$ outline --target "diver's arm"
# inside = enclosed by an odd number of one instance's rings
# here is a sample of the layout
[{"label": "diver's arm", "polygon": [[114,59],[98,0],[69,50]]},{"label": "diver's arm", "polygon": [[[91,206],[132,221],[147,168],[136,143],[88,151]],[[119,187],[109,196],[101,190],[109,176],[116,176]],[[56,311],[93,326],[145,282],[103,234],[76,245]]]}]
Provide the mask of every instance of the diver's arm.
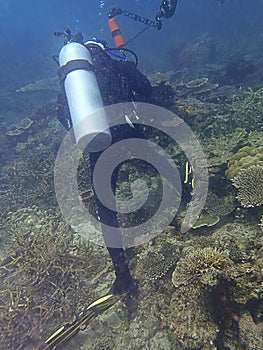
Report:
[{"label": "diver's arm", "polygon": [[134,63],[130,61],[125,61],[127,62],[118,62],[119,66],[118,67],[119,72],[125,76],[128,80],[131,90],[145,97],[150,97],[152,92],[152,87],[150,82],[146,76],[139,71]]}]

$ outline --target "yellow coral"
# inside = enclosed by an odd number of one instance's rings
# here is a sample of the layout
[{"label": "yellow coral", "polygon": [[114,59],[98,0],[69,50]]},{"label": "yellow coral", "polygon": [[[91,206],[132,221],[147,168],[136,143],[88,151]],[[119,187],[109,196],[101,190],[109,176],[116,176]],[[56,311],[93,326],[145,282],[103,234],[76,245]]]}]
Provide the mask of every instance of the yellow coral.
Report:
[{"label": "yellow coral", "polygon": [[246,169],[253,165],[262,165],[263,167],[263,146],[258,147],[254,147],[246,146],[242,148],[239,151],[233,155],[229,162],[228,168],[225,173],[226,177],[229,179],[231,179],[238,175],[241,169]]}]

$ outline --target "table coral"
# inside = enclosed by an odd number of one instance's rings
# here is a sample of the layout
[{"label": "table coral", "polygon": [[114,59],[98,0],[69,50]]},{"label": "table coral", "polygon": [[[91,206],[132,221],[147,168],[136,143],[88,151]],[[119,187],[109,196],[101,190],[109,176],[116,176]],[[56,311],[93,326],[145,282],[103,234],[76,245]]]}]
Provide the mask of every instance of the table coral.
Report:
[{"label": "table coral", "polygon": [[251,207],[263,205],[263,166],[259,165],[253,165],[245,169],[240,170],[237,176],[232,179],[233,185],[238,189],[238,193],[237,197],[239,201],[243,207]]}]

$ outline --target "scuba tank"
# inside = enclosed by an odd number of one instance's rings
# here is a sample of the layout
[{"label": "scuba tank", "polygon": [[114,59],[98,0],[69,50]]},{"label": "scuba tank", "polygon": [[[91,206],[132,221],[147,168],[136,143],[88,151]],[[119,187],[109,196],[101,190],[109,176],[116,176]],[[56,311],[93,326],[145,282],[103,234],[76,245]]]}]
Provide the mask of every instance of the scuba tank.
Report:
[{"label": "scuba tank", "polygon": [[75,137],[77,145],[82,151],[95,152],[101,151],[109,146],[111,142],[111,135],[107,121],[99,88],[93,69],[92,59],[89,51],[84,45],[74,42],[70,42],[63,46],[59,55],[59,62],[60,68],[58,74],[61,82],[64,82],[64,86],[72,122]]}]

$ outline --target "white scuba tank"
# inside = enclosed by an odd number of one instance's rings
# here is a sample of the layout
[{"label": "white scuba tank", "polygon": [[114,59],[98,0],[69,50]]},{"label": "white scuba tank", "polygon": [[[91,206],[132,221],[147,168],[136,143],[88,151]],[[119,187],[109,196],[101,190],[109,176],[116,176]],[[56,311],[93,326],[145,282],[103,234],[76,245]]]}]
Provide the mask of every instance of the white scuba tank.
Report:
[{"label": "white scuba tank", "polygon": [[[64,85],[72,122],[76,143],[83,152],[85,148],[89,152],[94,152],[101,151],[110,145],[112,138],[106,118],[106,114],[103,105],[102,99],[94,71],[85,69],[80,67],[71,70],[67,73],[64,81]],[[67,43],[61,50],[59,56],[59,61],[60,67],[65,68],[68,63],[77,60],[83,60],[92,65],[92,59],[90,53],[86,47],[78,43]]]}]

